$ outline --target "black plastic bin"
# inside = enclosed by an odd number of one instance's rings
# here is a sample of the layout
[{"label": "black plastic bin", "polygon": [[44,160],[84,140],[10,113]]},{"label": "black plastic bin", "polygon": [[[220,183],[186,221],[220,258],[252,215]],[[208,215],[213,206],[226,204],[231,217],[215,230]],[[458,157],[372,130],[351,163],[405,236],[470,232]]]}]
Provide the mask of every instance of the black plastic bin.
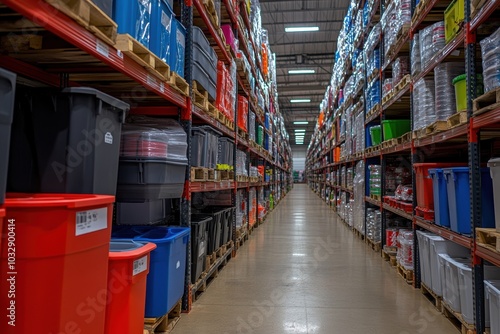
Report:
[{"label": "black plastic bin", "polygon": [[17,76],[13,73],[0,68],[0,204],[4,203],[7,180],[7,174],[9,162],[9,153],[11,134],[11,127],[13,119],[13,115],[15,96],[16,80]]},{"label": "black plastic bin", "polygon": [[[28,190],[16,188],[15,183],[23,183],[18,179],[33,178],[30,191],[53,193],[79,193],[115,195],[116,191],[121,129],[130,106],[122,101],[91,88],[68,88],[61,92],[33,90],[28,97],[30,101],[19,101],[23,106],[20,111],[23,118],[24,131],[32,131],[33,137],[26,135],[19,138],[25,142],[22,147],[15,145],[21,149],[15,154],[24,154],[24,160],[33,168],[27,175],[23,173],[23,161],[17,161],[9,174],[15,191]],[[21,135],[16,134],[16,139]],[[16,165],[21,165],[19,170]]]},{"label": "black plastic bin", "polygon": [[167,215],[166,211],[165,200],[162,199],[158,200],[150,200],[135,202],[116,202],[116,223],[119,225],[148,225],[159,224],[165,221]]},{"label": "black plastic bin", "polygon": [[197,167],[207,167],[207,140],[208,140],[206,131],[201,128],[193,127],[192,130],[192,139],[191,158],[191,162],[192,166]]},{"label": "black plastic bin", "polygon": [[191,224],[191,280],[192,284],[196,283],[196,282],[201,275],[205,268],[205,261],[207,253],[207,225],[211,218],[207,217],[199,219],[196,219],[196,217],[192,217]]},{"label": "black plastic bin", "polygon": [[154,160],[150,160],[140,159],[136,160],[122,159],[119,165],[117,198],[121,200],[146,199],[151,200],[169,198],[181,198],[184,186],[185,173],[187,164],[185,160],[162,159]]},{"label": "black plastic bin", "polygon": [[207,230],[208,234],[207,243],[207,255],[210,255],[216,251],[220,247],[221,225],[221,219],[215,219],[212,214],[193,214],[192,217],[195,221],[209,219],[207,222]]},{"label": "black plastic bin", "polygon": [[210,214],[217,225],[220,226],[219,241],[215,245],[215,250],[216,250],[231,240],[232,240],[232,224],[233,218],[235,214],[235,207],[210,207],[201,211],[204,214]]}]

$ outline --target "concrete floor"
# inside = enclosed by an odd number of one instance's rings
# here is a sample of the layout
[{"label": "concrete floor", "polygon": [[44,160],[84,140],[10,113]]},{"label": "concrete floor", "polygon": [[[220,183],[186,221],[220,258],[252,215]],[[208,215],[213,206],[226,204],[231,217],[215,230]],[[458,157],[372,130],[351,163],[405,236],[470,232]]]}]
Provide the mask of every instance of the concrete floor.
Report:
[{"label": "concrete floor", "polygon": [[427,333],[438,334],[458,332],[444,316],[438,313],[429,301],[417,290],[406,284],[393,268],[352,233],[321,200],[304,185],[296,186],[269,216],[264,224],[257,228],[248,240],[194,305],[191,314],[183,314],[172,334],[287,334],[292,333],[325,334],[394,334]]}]

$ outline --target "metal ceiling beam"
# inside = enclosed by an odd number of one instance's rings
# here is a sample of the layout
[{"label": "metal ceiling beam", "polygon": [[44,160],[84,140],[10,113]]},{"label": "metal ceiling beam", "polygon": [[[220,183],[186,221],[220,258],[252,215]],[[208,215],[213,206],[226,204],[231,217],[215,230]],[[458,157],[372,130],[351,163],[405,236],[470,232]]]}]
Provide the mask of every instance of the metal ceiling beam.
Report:
[{"label": "metal ceiling beam", "polygon": [[[273,26],[280,25],[299,24],[322,24],[339,23],[343,23],[343,21],[335,20],[309,20],[305,19],[307,20],[294,21],[292,24],[291,20],[281,21],[276,22],[271,20],[269,22],[265,20],[262,21],[262,25],[265,26],[268,24]],[[320,30],[320,32],[326,30]],[[279,13],[282,14],[281,10]]]},{"label": "metal ceiling beam", "polygon": [[337,41],[331,39],[329,40],[310,41],[300,42],[294,41],[278,43],[271,44],[271,49],[273,49],[276,47],[290,45],[302,45],[319,44],[332,43],[336,46]]}]

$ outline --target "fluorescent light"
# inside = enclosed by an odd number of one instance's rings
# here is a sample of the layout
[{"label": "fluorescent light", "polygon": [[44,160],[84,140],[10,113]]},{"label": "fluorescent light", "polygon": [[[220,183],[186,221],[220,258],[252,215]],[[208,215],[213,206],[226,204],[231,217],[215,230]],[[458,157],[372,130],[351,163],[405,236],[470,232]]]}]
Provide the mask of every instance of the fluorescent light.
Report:
[{"label": "fluorescent light", "polygon": [[297,134],[297,132],[306,132],[306,130],[304,129],[296,129],[294,130]]},{"label": "fluorescent light", "polygon": [[306,121],[296,121],[294,122],[293,123],[293,124],[298,125],[306,125],[310,122]]},{"label": "fluorescent light", "polygon": [[315,72],[315,70],[311,69],[303,69],[299,70],[290,70],[289,69],[288,74],[314,74]]},{"label": "fluorescent light", "polygon": [[319,27],[317,26],[312,26],[310,27],[285,27],[285,32],[308,32],[319,31]]},{"label": "fluorescent light", "polygon": [[293,103],[309,103],[312,101],[309,99],[291,99],[290,102]]}]

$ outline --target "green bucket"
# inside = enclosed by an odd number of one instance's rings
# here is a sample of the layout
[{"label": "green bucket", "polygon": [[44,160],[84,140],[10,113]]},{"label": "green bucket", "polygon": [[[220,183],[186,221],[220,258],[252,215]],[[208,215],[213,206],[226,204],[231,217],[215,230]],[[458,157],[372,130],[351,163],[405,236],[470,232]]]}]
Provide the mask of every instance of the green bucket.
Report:
[{"label": "green bucket", "polygon": [[375,146],[380,144],[381,142],[381,126],[379,125],[374,126],[370,127],[370,137],[371,135],[372,146]]},{"label": "green bucket", "polygon": [[381,122],[383,129],[383,134],[384,142],[391,139],[400,137],[410,131],[411,131],[411,124],[410,120],[385,120]]},{"label": "green bucket", "polygon": [[[456,106],[457,112],[463,111],[467,111],[467,88],[466,79],[467,75],[463,74],[454,78],[452,82],[455,87],[455,92]],[[483,84],[483,80],[482,75],[478,74],[476,80],[477,84],[476,91],[476,95],[479,96],[483,94],[484,89]]]}]

